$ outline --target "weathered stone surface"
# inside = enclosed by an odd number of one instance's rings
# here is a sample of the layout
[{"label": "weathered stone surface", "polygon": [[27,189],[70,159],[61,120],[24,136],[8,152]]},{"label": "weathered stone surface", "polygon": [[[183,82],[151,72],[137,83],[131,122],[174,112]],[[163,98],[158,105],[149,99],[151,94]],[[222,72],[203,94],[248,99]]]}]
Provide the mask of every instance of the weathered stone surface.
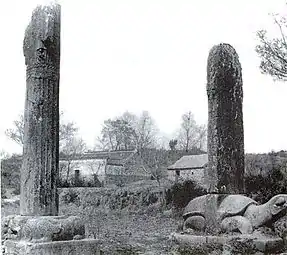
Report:
[{"label": "weathered stone surface", "polygon": [[242,194],[244,191],[243,181],[244,167],[244,145],[243,122],[242,103],[243,99],[242,78],[241,67],[238,56],[234,48],[228,44],[220,44],[213,47],[209,53],[207,69],[207,76],[208,114],[208,155],[209,165],[206,178],[210,193],[211,192]]},{"label": "weathered stone surface", "polygon": [[[210,226],[214,226],[218,224],[219,230],[218,232],[232,233],[240,231],[243,234],[251,234],[256,229],[267,224],[276,224],[281,218],[285,219],[284,215],[286,215],[287,209],[287,194],[280,194],[275,196],[265,203],[260,205],[251,198],[241,195],[208,194],[203,196],[198,197],[190,201],[186,207],[183,214],[184,221],[184,230],[190,228],[195,231],[201,231],[202,234],[206,230],[205,227]],[[213,199],[212,209],[216,209],[213,213],[213,217],[217,222],[211,225],[207,217],[210,213],[208,205],[211,205],[211,197]],[[279,236],[284,236],[286,224],[282,223],[281,228],[277,227],[277,231],[283,233]]]},{"label": "weathered stone surface", "polygon": [[204,202],[205,206],[205,215],[206,225],[205,234],[208,235],[215,234],[220,232],[220,221],[218,218],[218,198],[216,195],[212,194],[207,194]]},{"label": "weathered stone surface", "polygon": [[220,236],[205,235],[199,236],[190,235],[173,233],[171,236],[171,239],[174,243],[183,247],[189,247],[191,251],[194,248],[204,247],[208,245],[214,245],[214,247],[219,247],[219,245],[223,245],[224,254],[253,254],[256,252],[276,252],[280,251],[284,248],[282,239],[277,237],[267,237],[255,235],[234,235],[228,236],[224,235]]},{"label": "weathered stone surface", "polygon": [[4,221],[3,230],[3,236],[7,239],[12,240],[27,241],[31,243],[35,243],[57,241],[70,240],[77,239],[81,239],[85,238],[85,228],[83,220],[79,217],[75,216],[42,216],[38,217],[28,216],[8,216]]},{"label": "weathered stone surface", "polygon": [[276,234],[282,238],[283,238],[285,244],[287,247],[287,212],[286,215],[281,218],[277,221],[275,222],[274,227]]},{"label": "weathered stone surface", "polygon": [[82,239],[84,240],[62,241],[55,242],[37,243],[21,242],[9,240],[5,242],[6,254],[29,255],[80,255],[78,254],[85,255],[93,255],[100,254],[99,249],[99,241],[94,239]]},{"label": "weathered stone surface", "polygon": [[57,193],[58,167],[59,161],[59,93],[60,49],[60,5],[56,4],[48,6],[38,6],[33,12],[31,21],[26,30],[23,47],[26,67],[26,95],[24,119],[24,135],[23,162],[21,172],[21,187],[20,210],[21,215],[57,215],[58,210]]}]

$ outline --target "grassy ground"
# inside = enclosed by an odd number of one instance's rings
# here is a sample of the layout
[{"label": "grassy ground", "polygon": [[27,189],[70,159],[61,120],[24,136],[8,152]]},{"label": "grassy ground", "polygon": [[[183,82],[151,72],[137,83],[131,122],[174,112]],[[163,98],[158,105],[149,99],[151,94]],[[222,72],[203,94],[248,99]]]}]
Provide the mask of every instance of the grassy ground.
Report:
[{"label": "grassy ground", "polygon": [[[160,212],[158,206],[154,205],[147,208],[141,213],[133,213],[123,210],[114,211],[106,210],[103,208],[88,208],[81,216],[86,223],[87,237],[95,238],[103,241],[102,242],[101,249],[104,253],[100,254],[121,254],[138,255],[143,254],[147,255],[188,254],[208,254],[206,253],[199,253],[199,250],[191,252],[176,253],[174,245],[169,238],[171,233],[176,231],[177,227],[181,220],[176,217],[173,217],[171,211],[166,211]],[[5,215],[13,214],[19,211],[19,204],[16,202],[12,203],[12,199],[5,202],[6,206],[2,207],[2,212]],[[222,254],[220,253],[208,253],[211,254]]]},{"label": "grassy ground", "polygon": [[[102,250],[106,252],[103,254],[112,254],[111,251],[116,252],[113,254],[169,254],[172,247],[169,239],[169,235],[176,230],[179,221],[170,216],[170,212],[161,213],[157,212],[158,208],[151,207],[143,213],[132,214],[127,211],[108,211],[99,209],[86,211],[82,215],[87,224],[87,236],[103,240]],[[2,201],[2,217],[13,214],[19,214],[19,200],[13,202],[11,198],[10,200]]]},{"label": "grassy ground", "polygon": [[[93,232],[95,237],[100,239],[109,240],[109,245],[114,246],[113,250],[122,250],[122,254],[128,254],[130,253],[123,253],[129,249],[134,251],[134,254],[170,254],[169,252],[171,248],[171,242],[169,239],[169,235],[176,230],[177,224],[176,220],[172,218],[158,215],[154,216],[125,214],[119,215],[112,215],[110,214],[103,219],[98,226],[99,221],[98,217],[91,221],[92,223],[89,228],[89,231]],[[104,247],[104,249],[108,247]]]}]

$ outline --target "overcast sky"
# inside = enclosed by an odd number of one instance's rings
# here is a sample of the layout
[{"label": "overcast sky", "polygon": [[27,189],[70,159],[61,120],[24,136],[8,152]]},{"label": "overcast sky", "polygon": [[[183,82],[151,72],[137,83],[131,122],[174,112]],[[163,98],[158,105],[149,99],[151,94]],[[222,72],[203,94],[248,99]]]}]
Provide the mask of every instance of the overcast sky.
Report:
[{"label": "overcast sky", "polygon": [[[65,113],[65,119],[75,121],[80,128],[80,132],[88,145],[93,146],[104,120],[121,114],[126,110],[136,113],[146,110],[152,115],[161,131],[170,135],[179,127],[181,115],[191,109],[199,125],[207,122],[206,68],[208,52],[212,46],[221,42],[229,43],[234,46],[239,55],[243,70],[245,152],[267,152],[271,150],[287,150],[287,120],[286,116],[287,104],[287,84],[275,82],[269,77],[260,73],[259,60],[254,49],[257,43],[255,33],[259,28],[275,29],[271,18],[267,13],[287,10],[283,0],[254,0],[250,1],[234,0],[176,0],[171,1],[165,0],[113,0],[62,0],[62,11],[60,107]],[[1,38],[0,43],[1,68],[0,83],[0,107],[1,111],[0,132],[0,148],[12,153],[21,151],[21,147],[6,139],[4,132],[24,109],[25,89],[25,67],[22,46],[25,29],[30,20],[32,10],[38,1],[32,0],[2,1],[0,9]]]}]

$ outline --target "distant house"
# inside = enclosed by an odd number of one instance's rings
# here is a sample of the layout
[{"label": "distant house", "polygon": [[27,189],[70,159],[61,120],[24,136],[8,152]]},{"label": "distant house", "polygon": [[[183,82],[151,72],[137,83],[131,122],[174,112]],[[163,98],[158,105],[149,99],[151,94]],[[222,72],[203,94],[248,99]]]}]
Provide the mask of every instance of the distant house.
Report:
[{"label": "distant house", "polygon": [[70,178],[77,176],[80,176],[85,179],[93,181],[96,175],[99,181],[103,184],[117,184],[128,183],[134,181],[146,179],[150,179],[150,174],[148,174],[141,169],[139,169],[134,163],[137,154],[135,150],[131,151],[100,151],[90,152],[75,156],[70,160],[63,155],[60,159],[60,172],[62,172],[61,177],[64,179],[67,172],[68,164],[70,164]]},{"label": "distant house", "polygon": [[176,182],[180,180],[192,180],[198,183],[199,184],[204,186],[204,170],[207,166],[208,162],[208,155],[206,154],[202,154],[198,155],[187,155],[182,157],[177,161],[166,169],[168,169],[168,178]]}]

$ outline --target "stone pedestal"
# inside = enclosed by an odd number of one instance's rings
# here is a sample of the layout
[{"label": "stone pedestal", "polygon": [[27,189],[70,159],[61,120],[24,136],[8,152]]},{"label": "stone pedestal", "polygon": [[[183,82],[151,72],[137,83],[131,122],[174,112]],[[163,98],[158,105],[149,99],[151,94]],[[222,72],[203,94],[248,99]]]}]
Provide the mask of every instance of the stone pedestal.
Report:
[{"label": "stone pedestal", "polygon": [[7,240],[4,242],[5,254],[41,255],[74,255],[79,254],[87,255],[98,254],[95,252],[99,251],[99,241],[94,239],[85,239],[85,227],[83,221],[80,217],[74,216],[20,216],[15,215],[6,217],[2,228],[3,237]]},{"label": "stone pedestal", "polygon": [[[226,252],[223,254],[252,254],[256,252],[277,252],[283,248],[286,228],[286,223],[277,221],[286,214],[287,204],[287,194],[280,194],[270,199],[267,203],[260,205],[255,201],[243,195],[244,191],[244,142],[242,102],[243,104],[242,72],[239,58],[235,50],[231,45],[222,43],[213,47],[209,53],[207,67],[208,122],[208,167],[204,170],[206,186],[209,194],[193,199],[186,207],[183,214],[184,221],[183,228],[184,234],[173,234],[173,240],[180,245],[189,247],[188,252],[196,254],[209,254],[214,250],[220,250]],[[277,222],[278,232],[271,230],[272,235],[262,232],[254,233],[261,227],[268,227]],[[198,251],[203,248],[203,253]]]},{"label": "stone pedestal", "polygon": [[174,244],[179,245],[179,247],[184,248],[191,252],[193,250],[195,255],[196,252],[203,251],[209,252],[216,251],[220,251],[220,254],[253,254],[257,252],[261,252],[265,254],[278,253],[283,252],[284,248],[284,243],[282,238],[278,237],[269,237],[261,235],[224,235],[220,236],[206,235],[206,236],[182,234],[178,233],[174,233],[170,236]]},{"label": "stone pedestal", "polygon": [[5,251],[7,255],[13,254],[22,255],[80,255],[94,255],[99,254],[99,244],[97,240],[93,239],[82,239],[84,240],[61,241],[53,242],[35,243],[20,241],[15,241],[9,240],[5,242],[6,251]]}]

